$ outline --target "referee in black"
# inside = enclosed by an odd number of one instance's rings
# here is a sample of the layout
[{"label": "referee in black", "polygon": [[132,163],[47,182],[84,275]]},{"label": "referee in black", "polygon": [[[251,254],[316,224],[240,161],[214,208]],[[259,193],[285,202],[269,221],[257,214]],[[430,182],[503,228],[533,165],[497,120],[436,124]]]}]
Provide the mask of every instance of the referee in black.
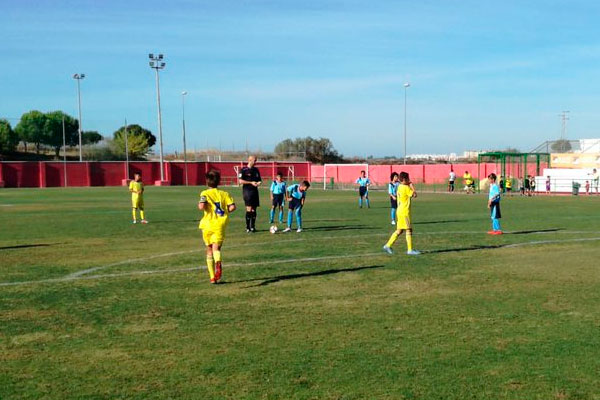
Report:
[{"label": "referee in black", "polygon": [[246,167],[242,168],[239,174],[239,183],[243,185],[243,197],[246,208],[246,232],[256,232],[255,226],[256,218],[256,209],[260,206],[258,187],[262,182],[259,170],[254,166],[256,162],[256,156],[250,156]]}]

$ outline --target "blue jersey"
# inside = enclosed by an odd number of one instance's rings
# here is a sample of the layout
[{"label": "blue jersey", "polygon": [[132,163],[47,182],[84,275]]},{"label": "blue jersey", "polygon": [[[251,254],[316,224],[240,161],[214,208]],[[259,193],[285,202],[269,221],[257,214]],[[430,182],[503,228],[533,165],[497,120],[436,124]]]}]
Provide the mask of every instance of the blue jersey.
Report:
[{"label": "blue jersey", "polygon": [[399,182],[394,183],[390,182],[388,185],[388,194],[395,197],[397,192],[397,187],[398,189]]},{"label": "blue jersey", "polygon": [[490,185],[489,196],[489,200],[493,202],[499,202],[500,200],[501,194],[500,189],[498,184],[495,183]]},{"label": "blue jersey", "polygon": [[283,180],[282,182],[273,181],[271,185],[270,190],[273,194],[281,194],[285,193],[286,189],[286,184]]},{"label": "blue jersey", "polygon": [[364,177],[359,177],[356,181],[356,183],[360,185],[361,187],[365,187],[369,184],[371,184],[371,182],[369,178],[368,177],[362,178]]},{"label": "blue jersey", "polygon": [[287,188],[287,190],[289,194],[292,198],[299,199],[301,199],[305,197],[305,192],[300,191],[299,189],[300,185],[298,184],[294,184]]}]

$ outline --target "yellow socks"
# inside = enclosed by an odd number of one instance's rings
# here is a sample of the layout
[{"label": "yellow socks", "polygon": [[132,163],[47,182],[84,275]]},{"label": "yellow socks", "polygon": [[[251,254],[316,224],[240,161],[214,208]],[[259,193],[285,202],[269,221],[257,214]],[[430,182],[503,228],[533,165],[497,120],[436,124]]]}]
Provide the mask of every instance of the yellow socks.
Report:
[{"label": "yellow socks", "polygon": [[400,234],[396,231],[394,231],[394,232],[391,236],[386,244],[387,247],[391,247],[395,242],[397,239],[399,235]]},{"label": "yellow socks", "polygon": [[134,208],[133,207],[132,212],[133,219],[135,222],[136,218],[136,209]]},{"label": "yellow socks", "polygon": [[215,263],[216,262],[221,262],[221,251],[213,250],[213,255]]},{"label": "yellow socks", "polygon": [[408,231],[407,230],[406,235],[407,251],[409,251],[409,252],[413,250],[412,245],[412,232]]},{"label": "yellow socks", "polygon": [[213,280],[215,276],[214,263],[215,261],[213,257],[211,256],[207,256],[206,260],[207,264],[207,268],[209,273],[210,279]]},{"label": "yellow socks", "polygon": [[140,216],[143,221],[145,218],[145,214],[143,209],[141,209],[140,212]]}]

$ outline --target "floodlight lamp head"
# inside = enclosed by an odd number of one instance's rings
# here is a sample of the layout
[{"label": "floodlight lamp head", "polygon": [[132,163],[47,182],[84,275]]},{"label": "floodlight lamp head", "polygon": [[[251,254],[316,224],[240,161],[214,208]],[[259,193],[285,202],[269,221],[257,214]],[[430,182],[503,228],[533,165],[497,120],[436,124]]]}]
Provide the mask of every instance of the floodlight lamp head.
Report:
[{"label": "floodlight lamp head", "polygon": [[154,54],[153,53],[149,53],[149,58],[152,59],[154,58]]},{"label": "floodlight lamp head", "polygon": [[160,64],[161,68],[164,68],[166,64],[166,63],[163,62]]},{"label": "floodlight lamp head", "polygon": [[150,61],[149,64],[150,67],[154,67],[154,62],[152,61]]},{"label": "floodlight lamp head", "polygon": [[161,61],[163,58],[163,54],[159,54],[158,57]]},{"label": "floodlight lamp head", "polygon": [[406,82],[408,83],[404,83],[404,87],[406,88],[410,87],[410,83]]},{"label": "floodlight lamp head", "polygon": [[186,91],[182,91],[181,94],[183,96],[187,95],[189,93]]},{"label": "floodlight lamp head", "polygon": [[85,74],[82,74],[80,75],[81,79],[85,78]]},{"label": "floodlight lamp head", "polygon": [[78,74],[74,74],[73,77],[73,79],[78,79],[79,75],[78,77]]}]

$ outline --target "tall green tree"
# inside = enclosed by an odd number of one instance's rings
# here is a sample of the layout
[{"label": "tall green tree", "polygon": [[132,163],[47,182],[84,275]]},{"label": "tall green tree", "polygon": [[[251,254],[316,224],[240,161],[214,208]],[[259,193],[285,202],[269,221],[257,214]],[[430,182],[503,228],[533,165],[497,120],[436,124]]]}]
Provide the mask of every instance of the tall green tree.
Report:
[{"label": "tall green tree", "polygon": [[103,140],[103,136],[99,133],[96,131],[86,131],[82,132],[82,141],[83,145],[86,145],[95,144]]},{"label": "tall green tree", "polygon": [[25,151],[27,151],[27,143],[33,143],[36,147],[36,151],[39,155],[40,146],[43,141],[46,118],[45,114],[37,110],[33,110],[23,114],[19,122],[15,128],[15,130],[20,140],[24,143]]},{"label": "tall green tree", "polygon": [[46,117],[44,127],[44,133],[42,137],[42,144],[48,145],[54,149],[56,158],[58,158],[60,154],[60,150],[63,144],[63,119],[64,121],[66,145],[73,145],[78,142],[78,121],[74,118],[61,111],[55,111],[44,114]]},{"label": "tall green tree", "polygon": [[7,153],[13,151],[18,143],[19,140],[17,135],[12,128],[8,120],[4,119],[0,119],[0,153]]},{"label": "tall green tree", "polygon": [[306,160],[317,163],[325,163],[342,162],[344,157],[335,150],[332,142],[326,138],[313,138],[309,136],[304,138],[288,139],[284,140],[276,145],[275,152],[279,158],[287,158],[291,156],[305,154]]},{"label": "tall green tree", "polygon": [[[144,158],[149,153],[150,149],[156,142],[156,137],[148,130],[136,124],[127,125],[127,135],[129,155],[134,158]],[[123,153],[125,153],[125,125],[113,133],[113,144]]]}]

